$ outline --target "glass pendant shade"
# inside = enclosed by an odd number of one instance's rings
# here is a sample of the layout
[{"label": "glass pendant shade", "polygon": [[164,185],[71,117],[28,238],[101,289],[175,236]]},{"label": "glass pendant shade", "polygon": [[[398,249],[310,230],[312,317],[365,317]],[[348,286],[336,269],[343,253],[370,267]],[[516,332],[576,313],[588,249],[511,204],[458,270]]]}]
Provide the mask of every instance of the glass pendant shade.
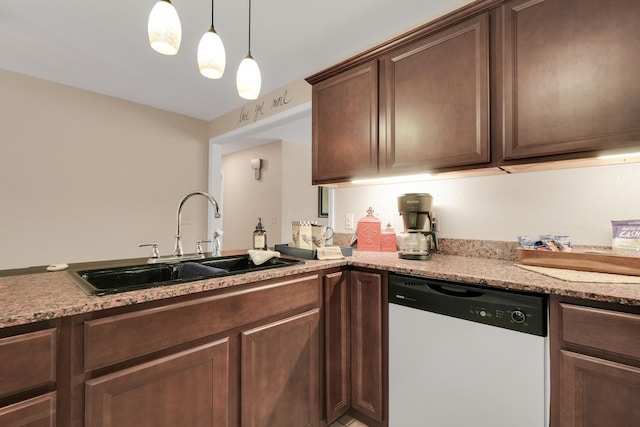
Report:
[{"label": "glass pendant shade", "polygon": [[239,96],[245,99],[252,100],[257,99],[260,93],[261,85],[261,76],[259,67],[256,61],[252,58],[250,52],[241,62],[238,69],[236,83]]},{"label": "glass pendant shade", "polygon": [[226,61],[226,56],[224,46],[221,39],[212,26],[208,32],[203,35],[200,41],[197,52],[197,57],[199,69],[202,75],[211,79],[218,79],[222,77],[225,69]]},{"label": "glass pendant shade", "polygon": [[160,0],[155,4],[150,13],[148,23],[148,34],[151,47],[156,51],[165,55],[174,55],[178,52],[181,41],[181,24],[176,10],[169,0]]}]

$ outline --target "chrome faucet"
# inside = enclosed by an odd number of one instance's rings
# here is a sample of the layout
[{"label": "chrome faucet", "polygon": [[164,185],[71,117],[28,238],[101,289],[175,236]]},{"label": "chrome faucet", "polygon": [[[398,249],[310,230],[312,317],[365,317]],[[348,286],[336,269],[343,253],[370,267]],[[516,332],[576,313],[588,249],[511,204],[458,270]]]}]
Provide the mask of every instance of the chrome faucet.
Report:
[{"label": "chrome faucet", "polygon": [[183,252],[181,240],[181,211],[184,204],[190,197],[197,195],[207,198],[212,205],[215,211],[214,215],[216,219],[221,217],[218,204],[214,197],[210,194],[202,191],[195,191],[189,193],[183,197],[178,206],[177,211],[177,224],[175,242],[173,253],[175,257],[183,257]]}]

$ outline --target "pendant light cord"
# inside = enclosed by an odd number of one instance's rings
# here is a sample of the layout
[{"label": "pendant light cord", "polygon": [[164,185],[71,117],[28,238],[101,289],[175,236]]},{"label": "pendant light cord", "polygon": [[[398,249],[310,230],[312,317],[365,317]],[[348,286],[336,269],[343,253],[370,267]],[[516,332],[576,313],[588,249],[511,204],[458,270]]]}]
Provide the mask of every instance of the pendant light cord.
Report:
[{"label": "pendant light cord", "polygon": [[248,56],[251,56],[251,0],[249,0],[249,29],[248,33],[249,37],[248,44]]},{"label": "pendant light cord", "polygon": [[214,25],[214,0],[212,0],[211,17],[211,29],[214,33],[215,32]]}]

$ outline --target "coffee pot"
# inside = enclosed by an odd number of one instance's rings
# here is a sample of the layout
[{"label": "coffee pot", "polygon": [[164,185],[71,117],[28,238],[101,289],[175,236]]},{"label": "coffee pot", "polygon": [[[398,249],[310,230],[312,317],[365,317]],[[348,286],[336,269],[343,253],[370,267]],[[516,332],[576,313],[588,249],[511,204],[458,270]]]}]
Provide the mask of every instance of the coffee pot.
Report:
[{"label": "coffee pot", "polygon": [[433,221],[432,204],[433,198],[430,194],[424,193],[409,193],[398,197],[398,210],[403,219],[404,232],[397,235],[398,253],[399,258],[417,260],[425,260],[430,258],[431,254],[437,251],[437,237],[433,228]]}]

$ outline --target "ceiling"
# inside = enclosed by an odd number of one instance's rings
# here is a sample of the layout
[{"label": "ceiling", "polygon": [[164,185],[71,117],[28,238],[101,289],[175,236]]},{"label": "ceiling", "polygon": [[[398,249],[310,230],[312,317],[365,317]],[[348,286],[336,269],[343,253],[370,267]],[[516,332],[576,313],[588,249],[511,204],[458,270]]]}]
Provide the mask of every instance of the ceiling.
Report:
[{"label": "ceiling", "polygon": [[[211,4],[209,0],[172,0],[182,23],[182,43],[177,56],[164,56],[150,49],[147,37],[147,17],[156,0],[113,0],[109,1],[83,0],[1,0],[0,5],[0,68],[209,121],[248,102],[238,96],[235,87],[235,73],[248,48],[248,0],[215,0],[215,28],[225,44],[227,64],[223,79],[213,80],[202,77],[197,69],[196,52],[200,37],[211,27]],[[263,94],[305,77],[465,4],[471,0],[252,0],[251,52],[261,68]]]}]

